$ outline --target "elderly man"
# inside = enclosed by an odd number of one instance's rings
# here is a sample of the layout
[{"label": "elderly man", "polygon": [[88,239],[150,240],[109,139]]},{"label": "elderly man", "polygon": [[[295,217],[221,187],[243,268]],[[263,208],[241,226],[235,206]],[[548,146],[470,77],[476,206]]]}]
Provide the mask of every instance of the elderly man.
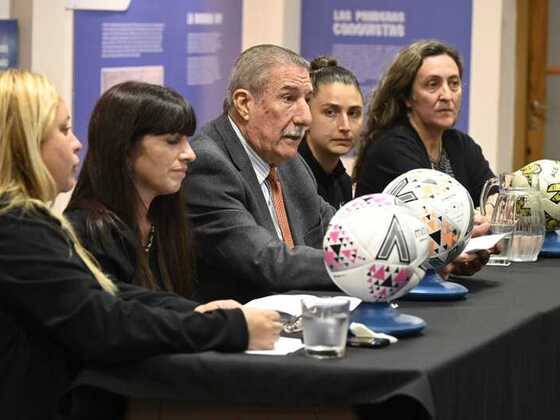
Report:
[{"label": "elderly man", "polygon": [[207,300],[222,297],[232,297],[242,301],[272,293],[298,289],[315,289],[334,288],[322,261],[322,240],[334,209],[317,194],[317,185],[310,170],[298,154],[298,147],[312,119],[307,101],[312,93],[307,61],[292,51],[273,45],[258,45],[243,52],[236,62],[230,80],[224,114],[204,127],[199,135],[193,138],[191,144],[198,158],[191,164],[184,185],[198,248],[198,276],[197,297]]},{"label": "elderly man", "polygon": [[[224,114],[204,127],[191,143],[198,159],[191,164],[184,186],[197,242],[198,281],[196,295],[199,300],[234,298],[243,302],[266,294],[291,290],[336,288],[329,278],[322,260],[322,239],[335,210],[318,195],[316,182],[309,168],[296,150],[310,124],[311,116],[307,101],[312,93],[307,61],[292,51],[273,45],[259,45],[244,51],[235,63],[228,90]],[[481,269],[488,259],[488,252],[461,255],[440,272],[446,277],[451,273],[469,275]],[[475,235],[486,233],[489,227],[488,223],[475,227]]]}]

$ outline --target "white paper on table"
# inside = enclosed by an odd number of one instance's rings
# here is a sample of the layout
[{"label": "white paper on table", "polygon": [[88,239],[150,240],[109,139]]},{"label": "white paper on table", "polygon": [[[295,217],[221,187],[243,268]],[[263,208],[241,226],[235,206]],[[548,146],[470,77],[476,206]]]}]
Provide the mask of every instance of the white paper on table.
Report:
[{"label": "white paper on table", "polygon": [[270,350],[248,350],[244,352],[247,354],[270,355],[286,355],[294,352],[302,348],[303,346],[301,339],[297,338],[280,337],[278,341],[275,344],[274,349]]},{"label": "white paper on table", "polygon": [[[301,300],[304,298],[313,298],[317,296],[302,294],[292,295],[282,294],[277,295],[273,295],[255,299],[245,304],[245,306],[255,308],[276,310],[284,312],[294,316],[300,315],[302,311],[301,306]],[[350,300],[350,311],[354,310],[361,302],[361,299],[355,297],[345,296],[334,296],[335,299],[346,299]]]},{"label": "white paper on table", "polygon": [[501,233],[499,234],[493,234],[481,236],[475,238],[471,238],[467,244],[465,249],[462,251],[465,253],[472,253],[481,250],[487,250],[495,246],[507,233]]}]

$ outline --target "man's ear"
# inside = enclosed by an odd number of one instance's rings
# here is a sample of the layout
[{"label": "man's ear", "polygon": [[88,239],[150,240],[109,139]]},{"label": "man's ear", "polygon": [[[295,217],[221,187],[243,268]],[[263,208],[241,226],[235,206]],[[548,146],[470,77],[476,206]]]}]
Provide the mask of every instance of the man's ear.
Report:
[{"label": "man's ear", "polygon": [[233,92],[232,98],[233,106],[238,114],[243,120],[248,121],[249,117],[249,112],[251,104],[254,100],[253,96],[251,94],[248,90],[244,89],[238,89]]}]

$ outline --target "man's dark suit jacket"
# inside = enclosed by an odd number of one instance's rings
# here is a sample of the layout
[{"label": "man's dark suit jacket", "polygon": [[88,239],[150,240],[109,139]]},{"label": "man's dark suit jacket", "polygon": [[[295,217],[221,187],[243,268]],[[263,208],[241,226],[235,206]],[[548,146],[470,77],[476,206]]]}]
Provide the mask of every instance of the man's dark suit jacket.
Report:
[{"label": "man's dark suit jacket", "polygon": [[190,142],[197,156],[196,160],[189,165],[189,171],[184,182],[188,208],[197,244],[197,282],[195,298],[201,300],[232,298],[243,302],[272,293],[293,290],[335,288],[323,264],[322,241],[329,222],[335,210],[318,195],[316,182],[310,170],[301,157],[297,155],[279,167],[279,175],[282,183],[285,203],[295,247],[291,250],[278,238],[271,216],[248,155],[233,129],[226,113],[204,127]]}]

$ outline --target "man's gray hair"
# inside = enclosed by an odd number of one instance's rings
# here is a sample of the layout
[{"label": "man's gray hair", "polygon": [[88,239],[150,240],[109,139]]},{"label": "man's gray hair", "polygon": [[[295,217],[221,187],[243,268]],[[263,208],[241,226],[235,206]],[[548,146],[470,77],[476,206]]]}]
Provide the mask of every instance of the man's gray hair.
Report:
[{"label": "man's gray hair", "polygon": [[260,44],[252,47],[246,50],[239,56],[234,65],[230,78],[225,104],[226,109],[231,109],[233,104],[233,93],[238,89],[246,89],[257,98],[261,97],[269,80],[268,79],[269,71],[274,67],[282,65],[294,65],[303,67],[309,70],[309,62],[298,54],[286,48],[270,44]]}]

